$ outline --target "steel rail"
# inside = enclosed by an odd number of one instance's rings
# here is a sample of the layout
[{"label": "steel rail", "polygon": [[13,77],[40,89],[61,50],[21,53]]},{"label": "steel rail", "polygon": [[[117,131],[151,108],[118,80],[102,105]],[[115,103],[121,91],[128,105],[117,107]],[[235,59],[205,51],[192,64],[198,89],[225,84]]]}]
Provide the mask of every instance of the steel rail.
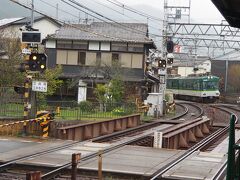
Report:
[{"label": "steel rail", "polygon": [[[169,164],[160,169],[156,174],[155,172],[155,176],[150,179],[153,180],[154,180],[158,178],[164,174],[166,172],[177,164],[184,160],[185,159],[196,151],[202,148],[211,142],[215,140],[213,139],[220,137],[220,136],[228,131],[230,125],[227,126],[221,129],[219,129],[204,139],[200,141],[200,142],[196,144],[192,147],[187,150],[183,155],[169,163]],[[237,115],[225,109],[218,108],[220,109],[229,113],[229,114],[233,114],[235,117],[236,118],[235,123],[237,123],[238,119]],[[216,176],[220,176],[218,173]],[[221,172],[223,171],[221,167]]]},{"label": "steel rail", "polygon": [[[85,141],[79,142],[76,142],[62,146],[56,147],[51,149],[36,153],[28,155],[18,158],[12,160],[0,165],[0,172],[5,169],[12,165],[13,165],[20,161],[27,159],[32,158],[43,155],[49,153],[59,150],[74,146],[75,145],[81,143],[89,142],[89,140]],[[157,121],[155,122],[149,123],[144,125],[133,128],[128,129],[126,130],[113,133],[110,135],[106,135],[102,137],[97,137],[92,139],[92,141],[96,141],[102,138],[105,138],[111,136],[116,136],[127,132],[141,130],[139,129],[150,127],[148,128],[155,126],[159,124],[161,124],[162,123]],[[115,146],[111,148],[105,149],[103,152],[105,153],[114,150],[127,144],[132,143],[140,139],[147,137],[149,135],[145,135],[133,140],[125,142],[125,143]],[[66,164],[54,170],[47,173],[42,176],[44,178],[50,176],[50,175],[60,171],[71,166],[71,163],[66,163]],[[174,120],[179,118],[187,114],[188,113],[188,109],[187,107],[177,103],[180,106],[184,108],[184,112],[172,118],[170,118],[170,120]],[[87,157],[82,157],[81,160],[84,161],[96,156],[97,154],[98,153],[93,153],[86,156]]]}]

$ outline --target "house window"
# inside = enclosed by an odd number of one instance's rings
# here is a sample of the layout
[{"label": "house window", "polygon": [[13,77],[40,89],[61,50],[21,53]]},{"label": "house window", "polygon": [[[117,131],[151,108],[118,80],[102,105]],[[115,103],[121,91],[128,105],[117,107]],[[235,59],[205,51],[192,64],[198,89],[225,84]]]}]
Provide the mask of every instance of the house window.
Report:
[{"label": "house window", "polygon": [[126,53],[122,53],[121,56],[121,61],[122,67],[131,68],[140,68],[140,69],[143,67],[142,63],[143,65],[143,55],[141,54],[136,54]]},{"label": "house window", "polygon": [[101,49],[100,47],[101,51],[110,51],[110,42],[101,42]]},{"label": "house window", "polygon": [[132,68],[142,68],[143,66],[143,55],[141,54],[132,54]]},{"label": "house window", "polygon": [[62,64],[77,65],[78,59],[78,51],[74,51],[62,50],[57,50],[57,59],[56,63],[58,64]]},{"label": "house window", "polygon": [[117,53],[112,53],[112,61],[119,61],[119,54]]},{"label": "house window", "polygon": [[129,42],[128,47],[128,51],[133,52],[144,52],[144,45],[142,44],[130,44]]},{"label": "house window", "polygon": [[101,53],[101,66],[111,66],[112,64],[112,53]]},{"label": "house window", "polygon": [[80,49],[87,50],[88,46],[88,42],[86,41],[73,41],[73,49]]},{"label": "house window", "polygon": [[100,50],[100,47],[99,42],[89,42],[89,50]]},{"label": "house window", "polygon": [[115,51],[127,51],[127,43],[115,43],[113,42],[111,47],[113,48],[110,50]]},{"label": "house window", "polygon": [[70,65],[77,65],[78,63],[78,51],[67,51],[67,64]]},{"label": "house window", "polygon": [[86,65],[89,66],[96,66],[96,53],[91,52],[87,52],[86,55]]},{"label": "house window", "polygon": [[67,62],[67,51],[65,50],[57,50],[57,58],[56,63],[59,64],[66,64]]},{"label": "house window", "polygon": [[72,49],[72,41],[59,41],[61,40],[57,41],[57,48],[71,49]]},{"label": "house window", "polygon": [[81,65],[85,65],[86,63],[86,52],[79,52],[78,57],[78,64]]},{"label": "house window", "polygon": [[132,54],[128,53],[122,53],[121,56],[121,63],[122,67],[124,67],[131,68],[132,64]]}]

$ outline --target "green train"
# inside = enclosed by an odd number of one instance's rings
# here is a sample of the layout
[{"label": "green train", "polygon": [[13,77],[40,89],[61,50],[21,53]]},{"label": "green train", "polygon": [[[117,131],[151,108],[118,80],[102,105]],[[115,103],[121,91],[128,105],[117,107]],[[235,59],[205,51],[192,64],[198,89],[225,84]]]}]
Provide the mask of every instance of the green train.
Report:
[{"label": "green train", "polygon": [[208,75],[210,76],[200,76],[184,77],[180,77],[168,78],[167,81],[167,88],[168,90],[173,92],[175,98],[193,101],[204,102],[215,102],[217,98],[218,99],[220,94],[219,89],[219,78],[220,77]]}]

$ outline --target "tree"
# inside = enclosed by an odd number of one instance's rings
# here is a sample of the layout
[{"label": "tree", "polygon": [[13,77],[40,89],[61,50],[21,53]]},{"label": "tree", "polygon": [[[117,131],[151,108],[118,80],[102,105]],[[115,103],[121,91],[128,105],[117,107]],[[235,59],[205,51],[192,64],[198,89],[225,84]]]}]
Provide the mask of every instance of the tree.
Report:
[{"label": "tree", "polygon": [[44,102],[46,102],[46,96],[50,96],[54,94],[55,93],[57,89],[61,87],[63,83],[63,80],[60,80],[59,77],[61,75],[62,71],[62,67],[59,65],[54,68],[50,69],[46,69],[46,71],[44,73],[40,74],[39,78],[43,79],[48,82],[47,92],[45,93],[38,93],[38,100]]},{"label": "tree", "polygon": [[0,87],[4,87],[22,84],[24,79],[24,75],[17,70],[16,65],[19,65],[22,61],[23,63],[23,58],[21,54],[21,43],[19,38],[15,38],[18,37],[18,36],[16,32],[9,30],[8,35],[6,38],[3,31],[0,32],[0,75],[1,73],[0,80]]},{"label": "tree", "polygon": [[103,111],[104,106],[105,108],[106,111],[106,106],[103,104],[105,104],[107,100],[106,96],[105,96],[108,90],[107,91],[107,86],[103,84],[97,84],[96,88],[94,90],[94,94],[95,94],[97,99],[100,104],[100,110]]},{"label": "tree", "polygon": [[112,102],[117,103],[121,103],[123,101],[124,89],[124,84],[122,80],[121,79],[120,75],[118,75],[116,74],[111,80],[109,84],[109,94],[112,98]]}]

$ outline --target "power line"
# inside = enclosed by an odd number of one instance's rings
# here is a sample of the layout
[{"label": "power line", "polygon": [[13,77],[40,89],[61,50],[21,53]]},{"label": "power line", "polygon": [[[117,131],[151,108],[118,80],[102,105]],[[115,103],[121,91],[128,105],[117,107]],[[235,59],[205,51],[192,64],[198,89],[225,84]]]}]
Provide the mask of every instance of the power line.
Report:
[{"label": "power line", "polygon": [[[99,18],[96,16],[90,14],[83,10],[79,9],[77,9],[85,13],[86,14],[87,14],[101,21],[103,21],[107,23],[110,23],[106,21],[104,21],[104,19]],[[62,9],[59,8],[59,10],[74,17],[79,18],[79,17]],[[55,6],[43,0],[39,0],[43,3],[46,4],[51,7],[56,8]],[[144,33],[145,36],[145,32],[137,30],[137,29],[132,28],[128,27],[128,28],[136,30],[140,32]],[[160,36],[155,34],[149,33],[150,34],[157,37],[161,37]],[[64,1],[62,1],[75,8],[77,8],[68,3]],[[119,23],[118,23],[121,27],[123,25]],[[157,29],[156,27],[155,29]]]},{"label": "power line", "polygon": [[[98,4],[103,6],[117,13],[127,17],[130,19],[133,19],[135,21],[141,22],[140,21],[134,18],[123,13],[108,6],[95,0],[90,0],[93,1]],[[159,29],[153,26],[149,25],[148,26],[159,31],[162,29]]]},{"label": "power line", "polygon": [[125,5],[125,4],[122,3],[116,0],[105,0],[117,6],[125,9],[129,11],[144,17],[146,17],[153,20],[158,21],[164,21],[163,19],[155,17],[143,12],[137,10]]},{"label": "power line", "polygon": [[[79,17],[62,9],[59,8],[57,9],[65,13],[74,17],[79,18]],[[45,4],[46,4],[51,7],[56,8],[55,6],[43,0],[38,0],[40,1]]]},{"label": "power line", "polygon": [[[115,40],[119,40],[124,42],[128,41],[126,42],[131,42],[136,43],[136,41],[134,40],[125,39],[113,36],[110,36],[105,34],[99,33],[83,28],[70,24],[65,23],[64,21],[58,20],[55,18],[51,16],[47,15],[44,13],[40,11],[35,8],[34,11],[35,12],[41,15],[50,18],[48,19],[52,19],[60,23],[64,24],[69,25],[69,26],[82,31],[91,33],[92,34],[102,37],[109,38]],[[32,8],[26,5],[16,1],[17,0],[10,0],[10,1],[23,7],[27,9],[31,10]]]},{"label": "power line", "polygon": [[[121,28],[126,29],[127,27],[127,29],[135,31],[137,33],[145,35],[147,33],[144,31],[140,30],[127,26],[116,21],[101,14],[95,11],[80,3],[79,3],[74,0],[68,0],[70,2],[76,5],[93,13],[96,14],[96,15],[106,19],[107,20],[115,23]],[[79,10],[82,10],[74,6],[67,2],[66,1],[66,0],[60,0],[63,2]],[[148,33],[151,34],[153,36],[159,37],[159,35],[158,34]],[[102,20],[107,23],[109,22]],[[91,14],[90,16],[92,16]],[[94,17],[96,17],[95,15]]]}]

